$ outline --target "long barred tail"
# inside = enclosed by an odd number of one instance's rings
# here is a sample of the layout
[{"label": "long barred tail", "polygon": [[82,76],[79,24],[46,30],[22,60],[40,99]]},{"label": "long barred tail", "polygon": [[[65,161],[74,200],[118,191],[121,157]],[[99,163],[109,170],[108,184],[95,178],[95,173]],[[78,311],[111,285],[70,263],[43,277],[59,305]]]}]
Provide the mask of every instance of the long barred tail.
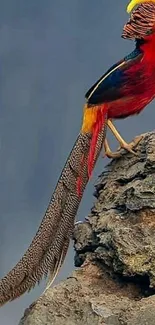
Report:
[{"label": "long barred tail", "polygon": [[[88,174],[89,178],[91,177],[93,169],[94,169],[95,157],[96,148],[99,134],[106,123],[107,114],[108,106],[104,104],[99,106],[100,105],[88,106],[87,103],[84,107],[83,121],[81,131],[83,133],[89,133],[93,136],[91,136],[90,145],[89,149],[88,156],[82,155],[81,157],[81,161],[80,166],[82,172],[82,170],[84,165],[86,164],[88,169]],[[80,196],[82,183],[83,182],[82,173],[79,173],[79,175],[77,181],[77,191]]]},{"label": "long barred tail", "polygon": [[[79,134],[63,170],[60,177],[44,217],[38,230],[31,244],[25,254],[17,264],[0,282],[0,306],[5,303],[18,297],[35,286],[37,282],[39,283],[43,276],[47,276],[50,272],[50,277],[49,282],[52,282],[64,260],[68,248],[70,237],[72,236],[74,225],[74,220],[85,188],[89,179],[88,170],[88,160],[91,142],[92,140],[92,133],[85,133],[83,132]],[[105,123],[98,133],[93,161],[93,167],[100,153],[105,135]],[[77,191],[77,183],[79,176],[82,177],[81,192],[80,197]],[[83,157],[84,161],[82,171],[80,167],[81,161],[81,157]]]}]

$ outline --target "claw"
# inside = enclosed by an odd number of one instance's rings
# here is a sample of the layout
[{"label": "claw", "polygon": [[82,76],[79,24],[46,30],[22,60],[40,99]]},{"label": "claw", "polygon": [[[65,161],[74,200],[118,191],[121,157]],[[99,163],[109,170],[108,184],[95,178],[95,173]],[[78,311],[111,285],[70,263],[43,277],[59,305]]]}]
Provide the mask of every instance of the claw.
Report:
[{"label": "claw", "polygon": [[132,142],[128,143],[123,139],[115,127],[112,121],[108,119],[107,122],[107,124],[110,129],[120,144],[120,145],[119,149],[115,152],[112,152],[107,142],[107,140],[106,139],[104,145],[106,156],[112,158],[116,158],[121,156],[121,149],[124,149],[133,154],[136,156],[137,156],[137,153],[132,149],[136,147],[141,140],[142,138],[142,136],[137,136]]},{"label": "claw", "polygon": [[136,157],[137,155],[137,153],[132,149],[135,148],[137,146],[142,139],[144,137],[140,136],[138,136],[129,143],[126,143],[123,139],[123,142],[121,146],[121,148],[122,148],[135,155]]},{"label": "claw", "polygon": [[111,159],[119,158],[121,156],[121,152],[118,151],[114,152],[111,150],[107,140],[106,138],[104,141],[104,149],[105,153],[103,157],[107,157]]},{"label": "claw", "polygon": [[133,150],[138,144],[141,140],[142,140],[143,136],[138,136],[133,140],[129,143],[126,142],[121,136],[113,124],[111,120],[108,120],[107,123],[108,126],[118,141],[119,141],[120,145],[120,146],[117,151],[114,152],[111,150],[109,145],[107,139],[105,139],[104,144],[104,149],[105,153],[103,157],[113,158],[112,159],[118,158],[122,156],[122,149],[124,149],[129,152],[136,156],[137,156],[137,153]]}]

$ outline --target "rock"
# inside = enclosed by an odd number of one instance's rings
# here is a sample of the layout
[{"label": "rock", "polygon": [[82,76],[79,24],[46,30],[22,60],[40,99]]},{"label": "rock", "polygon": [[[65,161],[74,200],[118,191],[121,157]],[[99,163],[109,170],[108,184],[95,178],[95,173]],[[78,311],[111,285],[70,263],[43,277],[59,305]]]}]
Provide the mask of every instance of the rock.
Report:
[{"label": "rock", "polygon": [[[120,159],[111,162],[108,166],[106,172],[100,176],[99,183],[96,187],[96,191],[95,195],[98,199],[90,215],[87,219],[87,231],[85,223],[76,226],[74,235],[75,239],[76,259],[75,257],[76,266],[80,266],[88,256],[91,261],[98,261],[109,268],[109,271],[122,277],[136,281],[140,281],[148,288],[155,288],[155,132],[145,134],[137,149],[137,157],[130,154],[123,155]],[[88,226],[89,228],[89,239],[88,236]],[[92,241],[90,246],[90,237]]]},{"label": "rock", "polygon": [[144,135],[142,140],[136,149],[137,156],[127,153],[120,158],[111,162],[107,167],[105,172],[100,177],[96,189],[95,195],[97,199],[96,203],[92,209],[87,221],[75,224],[74,239],[74,244],[76,252],[75,261],[76,266],[80,267],[66,280],[54,287],[49,289],[33,304],[25,311],[25,315],[21,320],[19,325],[124,325],[154,325],[155,321],[155,227],[155,133],[151,132]]},{"label": "rock", "polygon": [[31,306],[26,312],[19,325],[101,325],[154,325],[155,313],[155,297],[143,298],[142,297],[140,290],[135,284],[129,283],[121,283],[112,278],[98,266],[89,264],[79,270],[74,271],[71,277],[65,281],[47,291],[44,295],[40,297],[36,303]]}]

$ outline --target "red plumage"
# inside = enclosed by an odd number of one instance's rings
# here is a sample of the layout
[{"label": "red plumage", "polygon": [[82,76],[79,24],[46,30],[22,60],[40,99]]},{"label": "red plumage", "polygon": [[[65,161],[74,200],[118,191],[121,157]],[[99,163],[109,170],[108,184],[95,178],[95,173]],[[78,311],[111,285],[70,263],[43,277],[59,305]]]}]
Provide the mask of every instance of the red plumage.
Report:
[{"label": "red plumage", "polygon": [[[88,176],[91,176],[93,168],[93,164],[96,147],[96,143],[98,135],[104,124],[106,119],[121,119],[135,114],[139,114],[142,109],[154,99],[155,95],[155,34],[147,36],[147,41],[137,41],[136,48],[132,53],[110,69],[86,94],[87,102],[86,108],[84,114],[84,120],[82,128],[82,132],[89,132],[92,134],[92,138],[90,148],[87,164],[88,164]],[[80,188],[82,183],[82,179],[78,179],[78,193],[80,192]],[[81,166],[84,164],[81,161]]]},{"label": "red plumage", "polygon": [[[97,137],[106,119],[121,119],[135,114],[139,114],[144,108],[147,105],[154,99],[155,95],[155,23],[154,19],[155,15],[155,4],[148,4],[148,3],[139,6],[132,14],[129,22],[124,27],[122,36],[125,38],[136,38],[136,46],[135,50],[109,69],[88,91],[85,96],[87,101],[85,108],[82,128],[81,132],[89,132],[92,137],[88,159],[87,163],[88,167],[88,175],[90,178],[93,168],[93,163],[96,146]],[[82,185],[82,180],[78,182]]]},{"label": "red plumage", "polygon": [[108,118],[116,119],[121,118],[140,113],[141,110],[154,99],[155,95],[155,33],[147,38],[147,42],[140,45],[140,49],[142,53],[142,58],[127,68],[126,72],[127,80],[122,87],[122,93],[123,95],[121,99],[112,102],[108,104]]}]

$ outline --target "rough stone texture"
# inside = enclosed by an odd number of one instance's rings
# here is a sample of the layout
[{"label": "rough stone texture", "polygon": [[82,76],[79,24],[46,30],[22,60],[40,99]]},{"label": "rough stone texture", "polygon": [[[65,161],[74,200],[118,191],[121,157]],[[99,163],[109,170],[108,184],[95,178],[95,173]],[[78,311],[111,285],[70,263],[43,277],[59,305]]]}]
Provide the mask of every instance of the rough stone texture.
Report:
[{"label": "rough stone texture", "polygon": [[155,325],[155,276],[155,133],[151,132],[144,135],[142,140],[136,149],[137,157],[127,153],[117,160],[111,162],[107,167],[106,171],[101,175],[97,185],[95,194],[97,200],[86,222],[75,225],[74,237],[76,253],[75,260],[76,267],[83,265],[80,269],[73,272],[72,276],[65,281],[50,289],[43,295],[26,312],[19,325],[88,325]]},{"label": "rough stone texture", "polygon": [[74,272],[71,277],[53,288],[48,290],[43,296],[26,311],[24,316],[20,323],[20,325],[85,325],[154,325],[155,315],[155,296],[143,298],[139,287],[131,283],[122,283],[115,279],[113,279],[104,271],[98,266],[89,264],[79,270]]},{"label": "rough stone texture", "polygon": [[100,176],[99,182],[96,186],[95,196],[97,197],[97,201],[95,205],[92,209],[91,215],[87,219],[87,223],[76,225],[75,232],[76,266],[80,266],[86,257],[94,261],[100,261],[101,265],[106,265],[111,271],[124,277],[134,277],[146,283],[150,283],[150,287],[155,288],[155,133],[148,133],[140,143],[137,149],[138,156],[134,156],[130,154],[124,155],[119,159],[109,164],[105,173]]}]

